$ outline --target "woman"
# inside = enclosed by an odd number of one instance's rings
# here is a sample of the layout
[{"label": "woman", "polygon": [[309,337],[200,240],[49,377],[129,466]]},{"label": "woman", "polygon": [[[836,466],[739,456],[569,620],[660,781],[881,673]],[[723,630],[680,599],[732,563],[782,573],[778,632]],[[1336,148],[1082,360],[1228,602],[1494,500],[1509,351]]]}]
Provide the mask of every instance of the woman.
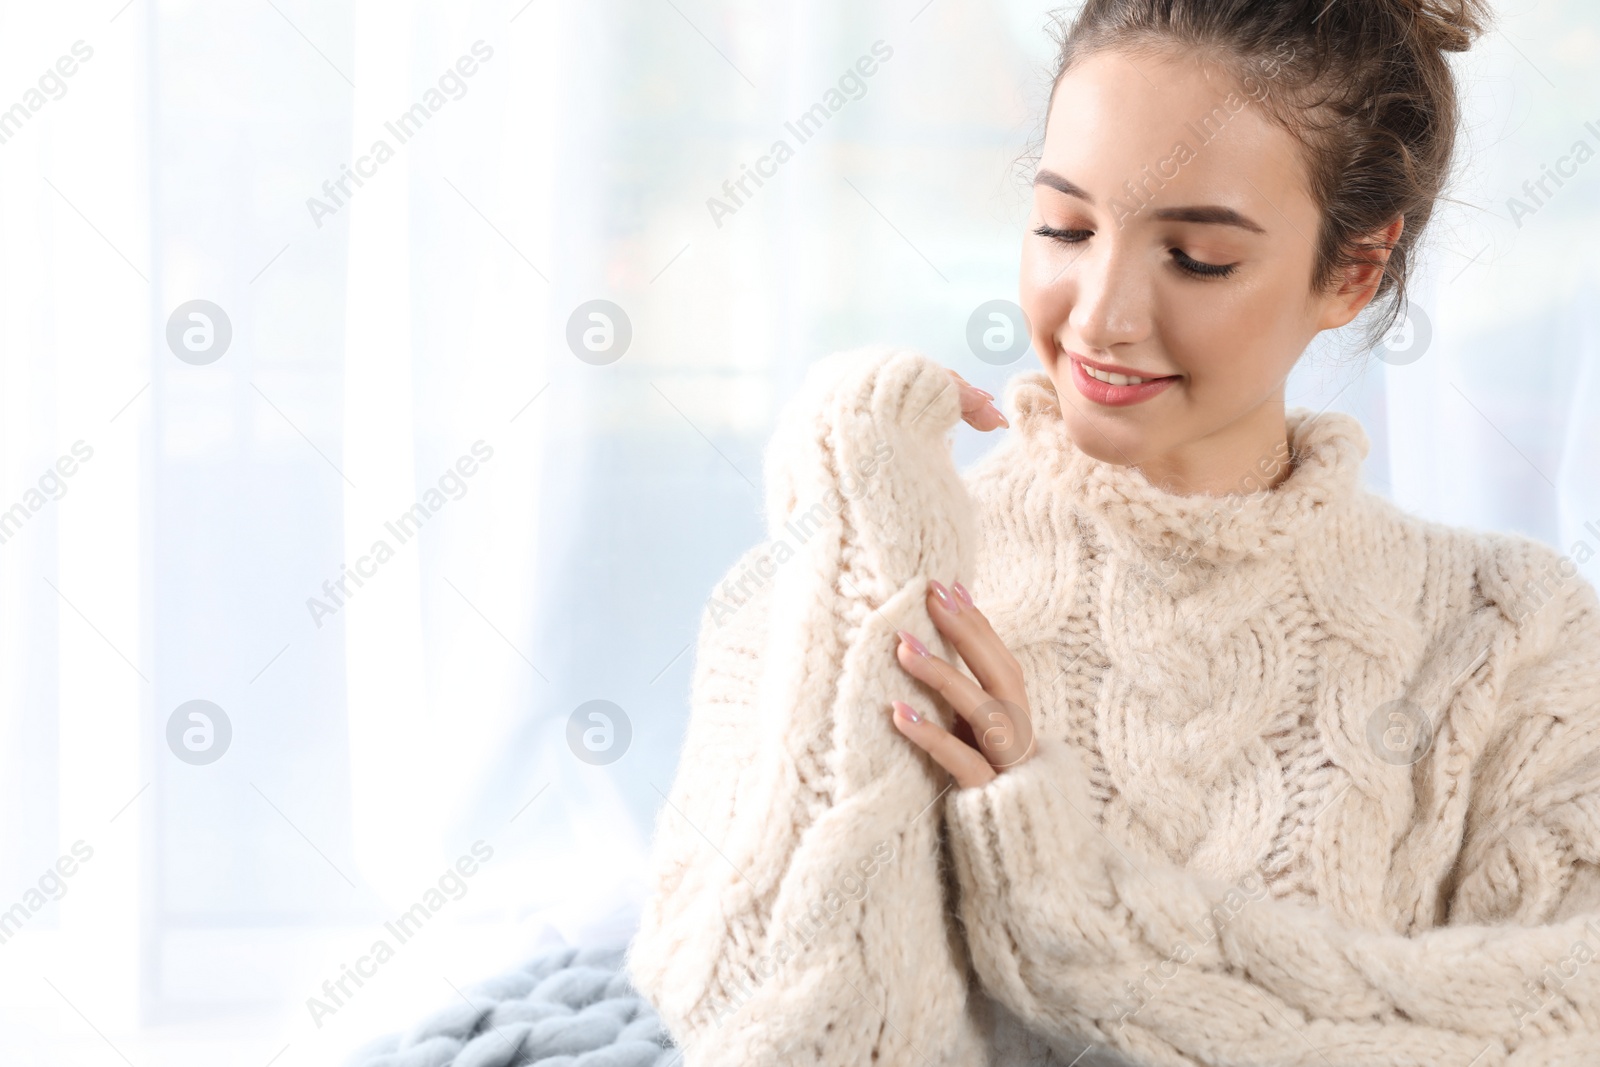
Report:
[{"label": "woman", "polygon": [[[1005,415],[919,354],[876,348],[822,359],[785,411],[766,457],[771,538],[736,562],[703,617],[686,748],[657,830],[651,896],[629,960],[635,983],[660,1009],[690,1064],[951,1064],[1077,1061],[1167,1065],[1600,1064],[1600,836],[1600,604],[1569,558],[1525,538],[1448,527],[1409,516],[1359,485],[1367,437],[1349,415],[1285,408],[1285,379],[1313,336],[1401,298],[1410,257],[1448,174],[1458,113],[1447,59],[1481,32],[1484,12],[1464,0],[1090,0],[1064,39],[1022,256],[1021,300],[1043,368],[1010,380]],[[964,475],[954,472],[945,436],[958,418],[1007,436]]]}]

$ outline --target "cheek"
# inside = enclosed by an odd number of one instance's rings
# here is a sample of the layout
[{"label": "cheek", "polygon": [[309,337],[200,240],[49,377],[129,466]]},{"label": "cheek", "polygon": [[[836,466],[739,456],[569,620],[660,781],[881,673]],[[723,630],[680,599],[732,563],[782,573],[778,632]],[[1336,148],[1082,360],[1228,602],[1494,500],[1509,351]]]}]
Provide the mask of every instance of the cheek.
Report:
[{"label": "cheek", "polygon": [[1295,301],[1277,279],[1266,277],[1258,284],[1186,285],[1172,292],[1165,303],[1161,333],[1175,359],[1190,373],[1193,388],[1215,387],[1226,391],[1276,384],[1294,363],[1286,354],[1298,355],[1293,339],[1295,320],[1301,301]]},{"label": "cheek", "polygon": [[1030,239],[1023,242],[1019,280],[1019,296],[1022,308],[1035,328],[1054,328],[1070,309],[1070,270],[1062,270],[1066,263],[1062,256],[1052,251],[1051,246],[1041,239]]},{"label": "cheek", "polygon": [[1034,240],[1028,239],[1022,243],[1019,277],[1019,293],[1025,310],[1029,310],[1029,305],[1041,300],[1043,288],[1039,269],[1041,258]]}]

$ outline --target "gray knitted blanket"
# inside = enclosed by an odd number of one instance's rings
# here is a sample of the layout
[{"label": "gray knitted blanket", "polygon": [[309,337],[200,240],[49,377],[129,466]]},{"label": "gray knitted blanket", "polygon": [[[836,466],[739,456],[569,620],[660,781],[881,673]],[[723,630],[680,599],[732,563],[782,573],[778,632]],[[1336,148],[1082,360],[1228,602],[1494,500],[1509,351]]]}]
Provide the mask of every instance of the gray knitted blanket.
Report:
[{"label": "gray knitted blanket", "polygon": [[[594,949],[560,948],[545,951],[518,969],[464,990],[466,1001],[457,1001],[400,1035],[391,1035],[368,1044],[347,1061],[344,1067],[681,1067],[681,1056],[652,1006],[633,989],[623,968],[626,946]],[[981,1000],[990,1013],[990,1064],[997,1067],[1137,1067],[1108,1050],[1072,1042],[1069,1048],[1052,1048],[997,1003],[985,997]]]},{"label": "gray knitted blanket", "polygon": [[605,1067],[676,1067],[682,1060],[652,1006],[635,992],[622,968],[626,947],[596,949],[562,948],[545,951],[519,969],[464,990],[467,999],[445,1007],[405,1033],[382,1038],[360,1049],[345,1067]]}]

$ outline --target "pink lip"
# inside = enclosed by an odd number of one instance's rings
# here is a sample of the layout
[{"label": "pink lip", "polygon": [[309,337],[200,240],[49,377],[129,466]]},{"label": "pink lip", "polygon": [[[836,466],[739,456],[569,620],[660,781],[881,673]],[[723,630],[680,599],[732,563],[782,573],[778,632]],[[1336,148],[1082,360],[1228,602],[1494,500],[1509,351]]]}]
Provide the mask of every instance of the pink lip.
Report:
[{"label": "pink lip", "polygon": [[1083,368],[1084,363],[1109,372],[1141,376],[1136,373],[1089,361],[1085,361],[1074,355],[1069,355],[1072,379],[1079,392],[1091,401],[1108,406],[1126,406],[1141,403],[1159,394],[1177,381],[1182,376],[1169,376],[1133,385],[1120,386],[1101,381],[1088,375]]}]

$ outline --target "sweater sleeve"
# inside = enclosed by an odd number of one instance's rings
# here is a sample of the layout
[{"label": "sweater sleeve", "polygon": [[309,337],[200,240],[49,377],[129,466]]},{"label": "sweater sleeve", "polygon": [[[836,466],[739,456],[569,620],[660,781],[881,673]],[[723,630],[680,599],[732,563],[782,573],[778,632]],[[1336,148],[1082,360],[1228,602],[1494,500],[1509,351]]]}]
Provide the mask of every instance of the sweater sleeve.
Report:
[{"label": "sweater sleeve", "polygon": [[1036,756],[982,787],[954,791],[945,799],[962,913],[976,974],[986,990],[1038,1031],[1100,1042],[1150,1064],[1337,1067],[1350,1064],[1542,1067],[1600,1063],[1600,903],[1595,894],[1600,863],[1600,612],[1593,587],[1577,578],[1539,622],[1517,644],[1535,652],[1514,656],[1500,692],[1497,733],[1471,774],[1473,791],[1447,924],[1413,936],[1354,928],[1325,908],[1271,899],[1260,879],[1225,885],[1166,862],[1138,859],[1094,822],[1082,755],[1066,741],[1039,736]]},{"label": "sweater sleeve", "polygon": [[984,1063],[983,1040],[967,997],[968,961],[954,921],[942,853],[941,795],[949,778],[893,729],[888,702],[899,698],[951,712],[897,665],[895,629],[906,628],[930,643],[942,642],[924,607],[925,578],[968,573],[974,533],[965,492],[950,457],[947,433],[960,416],[958,396],[946,371],[917,353],[877,348],[835,354],[813,365],[799,393],[785,406],[765,457],[768,540],[743,554],[702,612],[690,697],[690,718],[676,776],[656,819],[644,912],[629,949],[628,968],[636,988],[655,1004],[690,1067],[764,1063],[827,1064]]}]

